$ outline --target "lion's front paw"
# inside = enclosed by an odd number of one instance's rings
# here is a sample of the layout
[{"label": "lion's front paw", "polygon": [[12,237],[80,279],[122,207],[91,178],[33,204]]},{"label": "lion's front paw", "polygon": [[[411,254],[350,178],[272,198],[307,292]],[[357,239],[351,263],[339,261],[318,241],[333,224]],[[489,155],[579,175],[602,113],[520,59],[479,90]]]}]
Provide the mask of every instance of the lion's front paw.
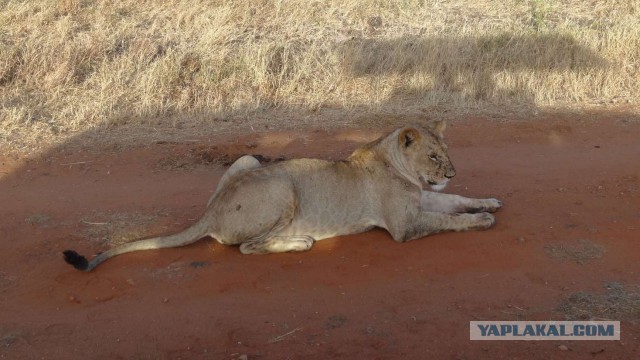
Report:
[{"label": "lion's front paw", "polygon": [[493,198],[485,199],[474,200],[473,205],[467,208],[462,212],[473,213],[479,213],[486,212],[493,213],[497,211],[503,204],[502,202],[498,200]]},{"label": "lion's front paw", "polygon": [[482,230],[490,228],[494,225],[496,221],[494,216],[487,212],[483,212],[474,215],[475,219],[475,223],[473,227],[472,226],[472,230]]},{"label": "lion's front paw", "polygon": [[483,200],[484,204],[483,206],[483,210],[487,212],[493,213],[500,209],[503,205],[502,201],[499,200],[494,198],[489,198],[491,199],[485,199]]}]

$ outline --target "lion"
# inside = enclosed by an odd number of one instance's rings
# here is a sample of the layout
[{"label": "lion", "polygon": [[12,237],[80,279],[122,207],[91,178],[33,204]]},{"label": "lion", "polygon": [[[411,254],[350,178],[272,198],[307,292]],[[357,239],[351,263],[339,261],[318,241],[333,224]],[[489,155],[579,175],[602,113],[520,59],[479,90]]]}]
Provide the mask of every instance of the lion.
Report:
[{"label": "lion", "polygon": [[263,166],[252,156],[245,155],[234,162],[218,183],[217,189],[209,201],[205,213],[195,224],[176,234],[136,241],[116,247],[98,255],[90,261],[72,250],[63,251],[65,261],[80,270],[90,271],[104,261],[117,255],[135,251],[184,246],[209,236],[226,245],[238,245],[242,254],[260,254],[310,250],[315,241],[339,236],[364,232],[375,227],[386,229],[395,241],[404,242],[446,231],[460,231],[488,229],[494,225],[496,219],[490,213],[497,211],[503,203],[496,199],[473,199],[451,194],[439,193],[457,173],[448,155],[443,133],[446,127],[444,120],[401,127],[357,149],[345,160],[294,159]]}]

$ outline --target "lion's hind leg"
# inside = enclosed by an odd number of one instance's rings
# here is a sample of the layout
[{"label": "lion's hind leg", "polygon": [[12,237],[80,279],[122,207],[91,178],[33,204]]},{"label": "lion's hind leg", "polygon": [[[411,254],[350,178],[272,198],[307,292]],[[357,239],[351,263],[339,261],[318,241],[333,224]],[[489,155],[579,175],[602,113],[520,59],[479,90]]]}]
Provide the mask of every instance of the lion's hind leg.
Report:
[{"label": "lion's hind leg", "polygon": [[[286,195],[292,196],[279,206],[280,210],[280,216],[276,223],[266,232],[242,241],[240,245],[240,251],[244,254],[258,254],[305,251],[311,249],[315,240],[312,236],[295,234],[290,225],[295,216],[297,204],[297,200],[294,191]],[[257,219],[257,216],[253,216],[252,219]],[[268,203],[275,203],[272,200]],[[268,220],[263,223],[270,223]],[[275,188],[272,193],[276,192]]]},{"label": "lion's hind leg", "polygon": [[311,249],[315,240],[313,237],[305,235],[277,235],[266,239],[254,240],[250,240],[245,242],[240,245],[240,251],[244,254],[264,254],[269,253],[292,252],[306,251]]},{"label": "lion's hind leg", "polygon": [[207,207],[210,205],[213,199],[229,181],[229,179],[241,171],[245,170],[249,170],[261,167],[260,162],[254,157],[249,155],[245,155],[236,160],[224,174],[220,180],[217,185],[216,190],[207,203]]}]

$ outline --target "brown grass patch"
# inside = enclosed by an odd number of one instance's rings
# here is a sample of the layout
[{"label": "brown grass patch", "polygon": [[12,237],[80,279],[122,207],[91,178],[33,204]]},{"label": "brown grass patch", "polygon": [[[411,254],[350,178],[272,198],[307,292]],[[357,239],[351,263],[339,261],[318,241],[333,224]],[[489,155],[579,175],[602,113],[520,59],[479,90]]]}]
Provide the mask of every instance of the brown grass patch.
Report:
[{"label": "brown grass patch", "polygon": [[154,226],[158,221],[160,217],[166,217],[168,214],[144,214],[136,212],[130,213],[109,213],[95,212],[95,213],[82,219],[81,222],[84,226],[82,236],[101,246],[114,247],[131,241],[151,237],[160,229],[154,229]]},{"label": "brown grass patch", "polygon": [[560,305],[554,310],[564,315],[568,320],[614,320],[627,321],[635,323],[640,323],[640,287],[636,286],[624,286],[617,282],[611,282],[605,285],[606,292],[603,294],[596,294],[588,292],[578,292],[571,295],[560,303]]},{"label": "brown grass patch", "polygon": [[49,222],[51,221],[51,217],[49,215],[45,214],[34,214],[25,219],[25,222],[33,226],[37,226],[46,227]]},{"label": "brown grass patch", "polygon": [[237,159],[245,155],[249,155],[253,156],[262,163],[276,162],[286,160],[286,156],[270,157],[255,153],[256,144],[251,144],[240,147],[236,146],[231,147],[219,146],[200,146],[183,151],[178,151],[162,158],[157,163],[157,167],[162,170],[184,170],[189,171],[200,167],[219,166],[227,167],[232,165]]},{"label": "brown grass patch", "polygon": [[216,146],[210,147],[203,146],[189,149],[188,151],[175,153],[162,158],[157,162],[157,167],[163,170],[191,170],[198,167],[215,165],[220,166],[230,166],[233,162],[244,154],[236,153],[230,153],[225,149],[221,149]]},{"label": "brown grass patch", "polygon": [[581,239],[575,244],[564,242],[556,242],[550,243],[544,246],[544,250],[546,254],[553,258],[568,261],[573,261],[579,264],[583,264],[589,261],[602,258],[602,257],[606,251],[604,247],[589,240],[585,239]]}]

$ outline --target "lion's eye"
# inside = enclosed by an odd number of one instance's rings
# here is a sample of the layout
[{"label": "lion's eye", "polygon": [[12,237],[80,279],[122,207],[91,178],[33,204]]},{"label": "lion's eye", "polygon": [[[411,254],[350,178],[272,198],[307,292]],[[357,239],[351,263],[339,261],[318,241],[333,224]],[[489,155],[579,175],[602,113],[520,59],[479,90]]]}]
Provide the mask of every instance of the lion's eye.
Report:
[{"label": "lion's eye", "polygon": [[429,158],[434,161],[436,162],[438,161],[438,157],[435,155],[430,155]]}]

